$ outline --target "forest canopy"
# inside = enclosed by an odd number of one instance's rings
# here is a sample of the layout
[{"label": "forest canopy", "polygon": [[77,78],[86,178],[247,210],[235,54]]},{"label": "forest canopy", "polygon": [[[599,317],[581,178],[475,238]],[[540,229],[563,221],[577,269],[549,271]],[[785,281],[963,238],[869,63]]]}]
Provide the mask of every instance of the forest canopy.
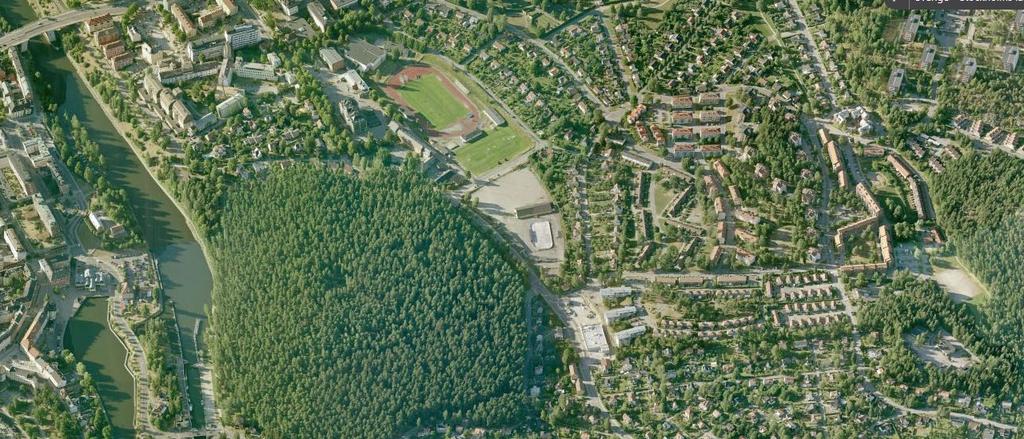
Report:
[{"label": "forest canopy", "polygon": [[309,166],[298,166],[235,186],[226,197],[221,232],[211,240],[218,279],[213,299],[213,337],[211,348],[217,367],[218,400],[228,420],[259,429],[265,437],[393,437],[413,427],[441,421],[487,426],[508,425],[527,417],[523,376],[527,343],[524,309],[525,279],[506,253],[457,206],[411,172],[371,172],[361,179]]},{"label": "forest canopy", "polygon": [[1024,218],[1020,209],[1024,204],[1024,162],[1005,153],[997,152],[989,155],[970,153],[955,161],[935,179],[934,188],[938,216],[941,224],[946,228],[958,254],[987,286],[992,296],[983,307],[988,325],[986,333],[991,345],[998,348],[997,354],[1010,361],[1017,370],[1024,370],[1024,275],[1020,268],[1024,259]]}]

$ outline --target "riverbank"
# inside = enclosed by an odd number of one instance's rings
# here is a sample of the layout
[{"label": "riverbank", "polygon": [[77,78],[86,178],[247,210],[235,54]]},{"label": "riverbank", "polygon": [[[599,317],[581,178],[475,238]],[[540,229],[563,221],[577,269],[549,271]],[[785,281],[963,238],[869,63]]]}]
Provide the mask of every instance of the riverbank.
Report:
[{"label": "riverbank", "polygon": [[[172,193],[166,182],[160,179],[155,168],[148,165],[143,148],[133,140],[129,134],[131,129],[130,125],[119,120],[102,96],[88,80],[88,69],[71,56],[66,56],[71,66],[120,138],[131,150],[149,178],[160,190],[166,199],[170,201],[183,220],[193,241],[197,244],[202,255],[207,270],[210,274],[212,286],[207,295],[212,300],[213,289],[217,283],[217,275],[213,265],[213,259],[207,237],[201,233],[195,224],[188,210]],[[189,375],[189,379],[186,387],[199,393],[188,392],[192,418],[205,420],[204,423],[219,429],[221,427],[218,418],[207,419],[206,413],[216,413],[215,407],[207,409],[205,403],[217,401],[214,395],[205,395],[202,375],[208,375],[212,383],[214,373],[205,373],[206,363],[200,361],[200,347],[197,345],[193,347],[194,358],[188,359],[182,351],[182,359],[191,362],[195,373]],[[166,294],[164,300],[176,299]],[[199,413],[195,412],[195,408],[203,408]],[[196,321],[202,321],[200,317],[195,317]],[[208,312],[212,313],[212,306]]]}]

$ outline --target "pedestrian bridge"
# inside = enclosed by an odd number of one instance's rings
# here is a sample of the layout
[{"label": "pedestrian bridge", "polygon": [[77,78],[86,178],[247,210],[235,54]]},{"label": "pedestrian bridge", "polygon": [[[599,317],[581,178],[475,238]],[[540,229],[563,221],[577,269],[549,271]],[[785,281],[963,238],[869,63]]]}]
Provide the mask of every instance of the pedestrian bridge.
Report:
[{"label": "pedestrian bridge", "polygon": [[52,17],[45,17],[0,36],[0,50],[4,50],[24,43],[37,36],[94,18],[107,14],[114,15],[123,15],[128,8],[120,7],[104,7],[102,8],[80,9],[68,11]]}]

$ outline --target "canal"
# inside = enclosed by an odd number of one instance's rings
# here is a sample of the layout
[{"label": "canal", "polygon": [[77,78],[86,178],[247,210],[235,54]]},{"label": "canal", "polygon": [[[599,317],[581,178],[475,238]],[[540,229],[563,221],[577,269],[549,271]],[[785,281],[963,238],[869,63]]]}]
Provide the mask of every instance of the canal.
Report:
[{"label": "canal", "polygon": [[92,298],[84,301],[74,318],[69,323],[65,331],[65,346],[76,354],[79,361],[83,362],[94,380],[97,389],[100,394],[111,421],[115,438],[132,437],[133,409],[133,379],[124,366],[123,362],[126,352],[122,344],[108,328],[106,317],[108,302],[106,298]]},{"label": "canal", "polygon": [[[99,144],[107,165],[106,179],[114,186],[125,190],[141,226],[141,232],[150,252],[157,257],[165,296],[174,302],[186,364],[197,363],[199,347],[193,342],[192,333],[197,322],[205,320],[205,309],[210,304],[212,277],[200,246],[188,227],[185,218],[149,174],[140,160],[114,127],[65,56],[44,43],[33,43],[31,52],[46,83],[53,85],[59,104],[59,111],[64,115],[77,117],[92,139]],[[94,343],[74,353],[81,360],[105,366],[89,370],[97,380],[107,379],[98,375],[116,370],[123,371],[123,348],[115,355]],[[5,4],[0,11],[15,28],[36,19],[27,0],[0,0]],[[189,392],[194,426],[203,426],[203,412],[198,370],[188,367]],[[110,399],[111,410],[124,396],[121,390],[128,390],[128,404],[131,404],[131,386],[106,394],[100,389],[105,402]],[[131,421],[126,425],[117,425],[125,431],[130,430]],[[82,313],[79,318],[86,319],[92,315]],[[110,382],[119,381],[111,374]],[[75,327],[74,321],[68,328]]]}]

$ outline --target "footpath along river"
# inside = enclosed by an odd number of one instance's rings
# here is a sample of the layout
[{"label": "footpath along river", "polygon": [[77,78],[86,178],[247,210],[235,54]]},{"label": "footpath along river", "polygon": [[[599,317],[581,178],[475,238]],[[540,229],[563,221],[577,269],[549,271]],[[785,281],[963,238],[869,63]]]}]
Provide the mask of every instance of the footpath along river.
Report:
[{"label": "footpath along river", "polygon": [[[106,177],[114,186],[125,190],[142,227],[142,235],[150,252],[156,256],[166,297],[174,302],[186,364],[196,364],[198,348],[193,341],[193,330],[200,321],[205,330],[205,308],[210,305],[212,285],[211,272],[197,239],[191,232],[185,218],[146,170],[143,164],[112,124],[64,54],[40,42],[32,44],[32,54],[47,83],[53,84],[59,98],[64,97],[58,110],[63,114],[74,115],[87,130],[91,138],[99,144],[107,164]],[[130,376],[123,366],[125,351],[108,328],[103,313],[80,312],[68,326],[68,331],[100,324],[104,328],[92,337],[78,337],[71,333],[66,339],[78,359],[95,366],[89,369],[96,380],[120,437],[132,436],[132,396]],[[37,18],[27,0],[2,0],[4,4],[0,11],[15,28]],[[188,366],[189,395],[194,426],[203,426],[202,396],[199,385],[199,372]],[[128,388],[123,388],[125,376],[128,376]],[[97,301],[94,305],[106,305],[106,301]]]}]

